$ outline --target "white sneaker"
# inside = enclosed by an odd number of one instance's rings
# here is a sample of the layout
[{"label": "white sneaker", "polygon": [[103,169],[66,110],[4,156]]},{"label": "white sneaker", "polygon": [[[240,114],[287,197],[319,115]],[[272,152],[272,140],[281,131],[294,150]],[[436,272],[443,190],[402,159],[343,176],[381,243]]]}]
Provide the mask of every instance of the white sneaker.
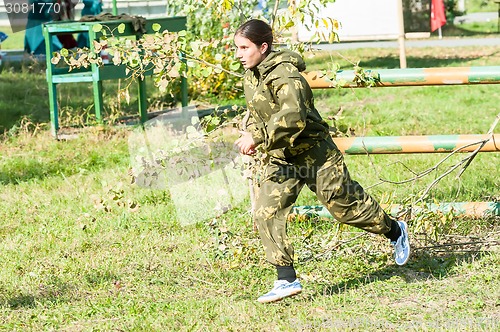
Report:
[{"label": "white sneaker", "polygon": [[285,280],[275,280],[273,289],[269,292],[263,295],[258,298],[258,302],[262,303],[266,303],[278,301],[284,298],[291,296],[296,295],[302,292],[302,287],[298,278],[292,282],[289,282]]},{"label": "white sneaker", "polygon": [[410,256],[410,247],[408,235],[408,227],[405,221],[397,221],[401,229],[401,234],[397,241],[392,241],[391,243],[394,247],[394,255],[395,261],[397,265],[402,265],[406,264]]}]

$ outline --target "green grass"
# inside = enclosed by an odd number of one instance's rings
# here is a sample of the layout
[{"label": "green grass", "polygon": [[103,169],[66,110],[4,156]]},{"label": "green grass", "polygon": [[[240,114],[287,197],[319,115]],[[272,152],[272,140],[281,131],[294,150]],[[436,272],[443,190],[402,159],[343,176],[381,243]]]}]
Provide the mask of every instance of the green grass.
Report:
[{"label": "green grass", "polygon": [[[492,20],[494,21],[483,22],[461,23],[453,25],[445,25],[442,29],[442,34],[443,38],[456,36],[457,37],[470,37],[493,36],[498,36],[499,33],[497,20]],[[432,36],[438,36],[438,32],[436,31],[432,33]]]},{"label": "green grass", "polygon": [[24,41],[25,31],[20,31],[13,33],[11,27],[9,26],[5,27],[4,25],[4,27],[0,27],[0,31],[5,33],[9,36],[8,37],[5,41],[1,43],[1,49],[4,50],[23,50],[24,48]]},{"label": "green grass", "polygon": [[[21,120],[19,116],[30,104],[45,103],[47,96],[42,69],[24,67],[3,71],[1,85],[6,77],[10,82],[0,87],[3,115],[18,123],[0,141],[0,279],[0,330],[15,331],[343,331],[389,330],[446,331],[493,331],[499,329],[500,263],[498,218],[465,218],[428,212],[410,224],[414,254],[407,266],[399,267],[392,262],[390,246],[384,238],[365,234],[325,219],[294,219],[289,224],[289,233],[296,250],[296,265],[305,288],[302,295],[271,305],[258,304],[255,299],[272,285],[276,273],[265,261],[257,233],[253,231],[248,211],[249,199],[215,220],[203,220],[187,226],[179,224],[174,203],[167,191],[145,189],[131,184],[129,139],[132,126],[106,126],[72,128],[74,139],[55,141],[46,127],[47,110],[40,106],[39,119]],[[315,91],[317,107],[325,116],[335,114],[340,106],[344,109],[337,123],[353,127],[357,133],[372,135],[479,133],[487,131],[498,111],[498,85],[473,86],[393,88]],[[481,153],[459,181],[451,175],[431,191],[429,201],[494,201],[500,198],[498,167],[500,161],[498,153]],[[353,177],[366,187],[377,184],[379,175],[397,181],[410,175],[397,161],[415,170],[425,169],[445,156],[441,155],[395,155],[391,156],[346,156],[346,161]],[[500,65],[498,48],[408,49],[409,66]],[[384,183],[368,190],[382,202],[411,203],[434,177],[403,186]],[[342,51],[343,57],[360,63],[365,68],[394,68],[398,66],[397,50],[370,50]],[[73,112],[82,112],[89,106],[84,88],[68,84],[61,97],[62,107],[72,103]],[[297,204],[317,204],[316,199],[305,190]],[[308,61],[311,70],[321,68],[326,61],[319,56]],[[27,81],[39,83],[27,91]],[[432,233],[437,227],[442,231],[436,239]],[[115,95],[117,86],[110,86],[109,95]],[[72,114],[66,112],[65,121],[71,122]],[[11,99],[17,89],[26,91]],[[112,108],[113,98],[108,98],[108,109]],[[333,53],[334,59],[341,60],[341,55]]]},{"label": "green grass", "polygon": [[486,12],[494,12],[498,11],[498,3],[492,0],[467,0],[465,5],[467,13]]},{"label": "green grass", "polygon": [[[50,122],[50,112],[48,96],[48,87],[45,75],[45,63],[27,60],[20,63],[9,63],[5,65],[1,74],[0,87],[0,109],[8,110],[0,113],[0,132],[9,131],[16,131],[25,122],[32,122],[37,124]],[[62,127],[79,126],[95,122],[92,85],[88,83],[72,83],[70,84],[61,84],[57,86],[60,121]],[[137,85],[127,80],[118,80],[114,81],[108,80],[103,83],[103,93],[104,107],[103,116],[109,121],[115,122],[120,118],[128,116],[138,116],[138,110]],[[150,110],[159,110],[171,107],[172,99],[168,95],[162,94],[153,85],[152,79],[147,79],[147,94]],[[122,93],[128,89],[130,96],[130,102],[126,102]]]}]

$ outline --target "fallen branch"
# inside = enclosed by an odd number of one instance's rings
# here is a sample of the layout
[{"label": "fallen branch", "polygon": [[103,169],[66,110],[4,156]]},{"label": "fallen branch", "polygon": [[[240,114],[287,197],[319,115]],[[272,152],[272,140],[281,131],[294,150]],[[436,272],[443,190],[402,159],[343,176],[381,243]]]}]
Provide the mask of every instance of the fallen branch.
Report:
[{"label": "fallen branch", "polygon": [[[433,166],[419,173],[413,171],[403,163],[399,161],[393,164],[399,163],[408,170],[415,175],[414,177],[400,181],[393,181],[383,178],[379,175],[380,181],[366,189],[385,183],[397,184],[398,185],[416,181],[416,180],[420,179],[437,170],[443,163],[454,155],[468,147],[472,146],[479,145],[471,154],[461,160],[446,171],[429,184],[420,197],[412,205],[422,202],[427,196],[431,189],[445,177],[457,169],[462,166],[457,177],[458,178],[464,173],[480,150],[486,143],[492,139],[494,130],[500,120],[500,112],[495,118],[495,119],[487,133],[489,137],[479,141],[467,144],[456,149],[447,155]],[[370,163],[375,170],[375,167],[370,154],[365,147],[366,154],[370,159]]]},{"label": "fallen branch", "polygon": [[413,248],[416,250],[421,250],[428,249],[441,248],[458,246],[477,245],[486,245],[491,246],[491,245],[495,246],[500,245],[500,241],[473,241],[471,242],[466,242],[450,243],[433,245],[429,246],[417,247]]},{"label": "fallen branch", "polygon": [[332,246],[328,248],[327,248],[322,252],[314,256],[315,260],[316,259],[323,257],[329,253],[339,248],[344,245],[352,242],[360,238],[368,235],[368,233],[361,233],[361,234],[354,237],[350,239],[344,241],[340,241],[336,243]]}]

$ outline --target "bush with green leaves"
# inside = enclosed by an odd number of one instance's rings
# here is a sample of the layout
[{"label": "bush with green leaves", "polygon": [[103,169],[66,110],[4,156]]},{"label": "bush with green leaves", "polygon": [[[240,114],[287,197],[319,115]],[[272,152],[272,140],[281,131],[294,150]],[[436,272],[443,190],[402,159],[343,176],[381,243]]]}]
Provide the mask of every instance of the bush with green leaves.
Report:
[{"label": "bush with green leaves", "polygon": [[[241,97],[240,80],[243,70],[232,49],[234,32],[240,24],[251,18],[261,18],[267,20],[273,26],[277,42],[302,52],[305,48],[302,43],[297,43],[292,40],[290,31],[306,21],[312,22],[312,26],[323,26],[331,33],[321,38],[335,39],[335,29],[339,27],[336,21],[315,16],[329,0],[307,0],[270,1],[268,6],[273,8],[267,16],[257,7],[258,1],[202,0],[174,0],[169,2],[167,16],[187,16],[187,30],[180,33],[161,32],[161,27],[157,27],[155,34],[143,36],[136,41],[120,37],[120,27],[112,32],[103,25],[96,25],[95,30],[105,33],[104,38],[94,44],[94,52],[86,48],[73,51],[63,49],[52,58],[53,63],[57,63],[63,59],[72,68],[86,67],[91,63],[103,65],[98,53],[106,47],[115,65],[126,65],[135,77],[142,75],[147,68],[153,67],[155,82],[161,91],[176,96],[175,84],[169,84],[178,80],[180,76],[187,76],[189,80],[189,92],[191,100],[207,97],[211,99],[228,100]],[[181,53],[185,58],[178,57]]]}]

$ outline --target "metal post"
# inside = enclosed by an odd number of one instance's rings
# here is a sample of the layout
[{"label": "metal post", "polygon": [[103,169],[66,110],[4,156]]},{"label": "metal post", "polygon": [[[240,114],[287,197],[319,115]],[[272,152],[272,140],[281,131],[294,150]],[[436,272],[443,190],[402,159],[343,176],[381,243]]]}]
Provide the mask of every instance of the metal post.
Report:
[{"label": "metal post", "polygon": [[405,47],[405,37],[404,20],[403,5],[402,0],[397,0],[397,4],[398,8],[397,8],[399,27],[399,32],[398,39],[400,54],[400,68],[407,68],[406,56]]}]

